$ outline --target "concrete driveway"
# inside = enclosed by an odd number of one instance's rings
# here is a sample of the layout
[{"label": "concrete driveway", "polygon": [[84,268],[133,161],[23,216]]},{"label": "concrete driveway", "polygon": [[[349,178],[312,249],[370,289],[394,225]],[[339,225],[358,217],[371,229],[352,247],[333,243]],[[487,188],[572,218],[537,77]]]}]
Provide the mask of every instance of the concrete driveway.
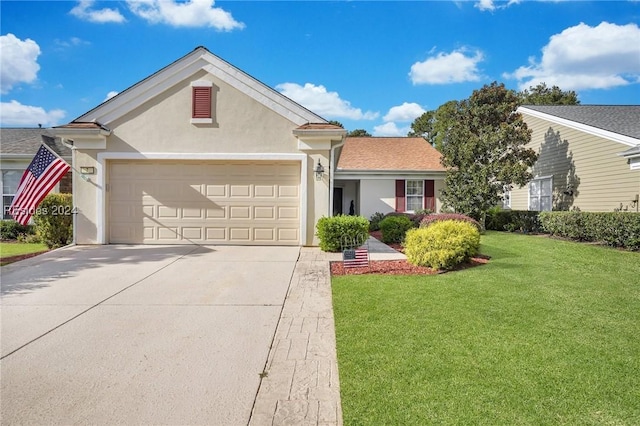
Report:
[{"label": "concrete driveway", "polygon": [[3,424],[180,424],[247,425],[299,252],[299,247],[115,246],[72,246],[1,268],[1,416]]}]

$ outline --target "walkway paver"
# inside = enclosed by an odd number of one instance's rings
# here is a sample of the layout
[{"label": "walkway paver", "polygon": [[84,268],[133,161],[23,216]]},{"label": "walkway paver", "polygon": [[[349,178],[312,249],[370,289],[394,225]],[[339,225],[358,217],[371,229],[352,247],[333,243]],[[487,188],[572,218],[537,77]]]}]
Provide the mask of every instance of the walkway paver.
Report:
[{"label": "walkway paver", "polygon": [[[341,253],[324,253],[319,248],[303,247],[296,265],[270,353],[251,417],[250,426],[310,425],[327,426],[338,426],[343,424],[342,417],[331,287],[330,261],[341,261]],[[371,237],[368,241],[371,260],[406,259],[404,255]]]},{"label": "walkway paver", "polygon": [[335,333],[332,304],[329,261],[340,259],[340,254],[322,252],[317,248],[302,247],[294,272],[265,370],[266,375],[261,383],[250,422],[251,426],[274,425],[342,425]]}]

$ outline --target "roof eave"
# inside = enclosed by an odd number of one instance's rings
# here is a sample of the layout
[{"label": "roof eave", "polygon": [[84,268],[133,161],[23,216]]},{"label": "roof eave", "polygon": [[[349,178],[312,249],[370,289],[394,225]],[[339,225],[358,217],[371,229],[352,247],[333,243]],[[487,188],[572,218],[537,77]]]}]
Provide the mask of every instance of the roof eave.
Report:
[{"label": "roof eave", "polygon": [[550,114],[531,109],[524,106],[519,106],[517,112],[556,123],[577,130],[596,136],[626,145],[632,147],[640,143],[640,139],[624,135],[574,121],[563,118]]}]

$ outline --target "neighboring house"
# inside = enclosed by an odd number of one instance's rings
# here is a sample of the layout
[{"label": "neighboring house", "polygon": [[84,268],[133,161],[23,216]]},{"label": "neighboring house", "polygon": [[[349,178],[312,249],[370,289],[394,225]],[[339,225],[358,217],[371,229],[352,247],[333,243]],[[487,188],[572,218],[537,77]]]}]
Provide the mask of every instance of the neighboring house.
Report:
[{"label": "neighboring house", "polygon": [[516,210],[569,210],[575,208],[585,211],[638,211],[640,207],[640,106],[619,106],[578,105],[574,106],[523,106],[518,109],[533,134],[529,146],[539,153],[539,158],[533,168],[534,179],[524,188],[514,188],[506,198],[506,207]]},{"label": "neighboring house", "polygon": [[74,195],[77,212],[75,234],[77,244],[133,243],[156,244],[316,245],[315,224],[320,217],[331,215],[332,181],[329,177],[336,159],[336,148],[344,142],[346,130],[332,124],[211,53],[203,46],[193,51],[69,123],[54,129],[57,136],[73,146],[74,165],[88,180],[74,176]]},{"label": "neighboring house", "polygon": [[[42,144],[46,145],[65,160],[71,164],[71,149],[60,141],[56,139],[51,129],[41,128],[0,128],[0,168],[2,183],[2,219],[8,219],[12,218],[7,212],[15,194],[21,177]],[[71,178],[72,173],[68,172],[52,191],[57,192],[71,193],[72,189]]]},{"label": "neighboring house", "polygon": [[441,203],[439,196],[444,184],[446,169],[440,164],[441,154],[421,137],[348,137],[340,152],[337,168],[334,174],[334,185],[333,210],[334,214],[349,214],[352,201],[354,213],[370,218],[374,213],[409,212],[425,209],[440,211]]}]

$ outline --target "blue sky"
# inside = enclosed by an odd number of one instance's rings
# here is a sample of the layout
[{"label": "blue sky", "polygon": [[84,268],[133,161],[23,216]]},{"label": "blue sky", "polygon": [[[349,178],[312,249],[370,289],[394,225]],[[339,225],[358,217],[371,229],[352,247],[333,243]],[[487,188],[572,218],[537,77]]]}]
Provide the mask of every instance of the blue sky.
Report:
[{"label": "blue sky", "polygon": [[542,82],[578,92],[582,104],[640,104],[640,1],[425,1],[421,2],[339,1],[187,1],[0,1],[2,107],[0,117],[2,127],[52,126],[67,123],[201,45],[242,70],[327,119],[341,121],[348,130],[364,129],[377,136],[405,135],[414,118],[450,100],[467,98],[472,91],[496,80],[517,91]]}]

